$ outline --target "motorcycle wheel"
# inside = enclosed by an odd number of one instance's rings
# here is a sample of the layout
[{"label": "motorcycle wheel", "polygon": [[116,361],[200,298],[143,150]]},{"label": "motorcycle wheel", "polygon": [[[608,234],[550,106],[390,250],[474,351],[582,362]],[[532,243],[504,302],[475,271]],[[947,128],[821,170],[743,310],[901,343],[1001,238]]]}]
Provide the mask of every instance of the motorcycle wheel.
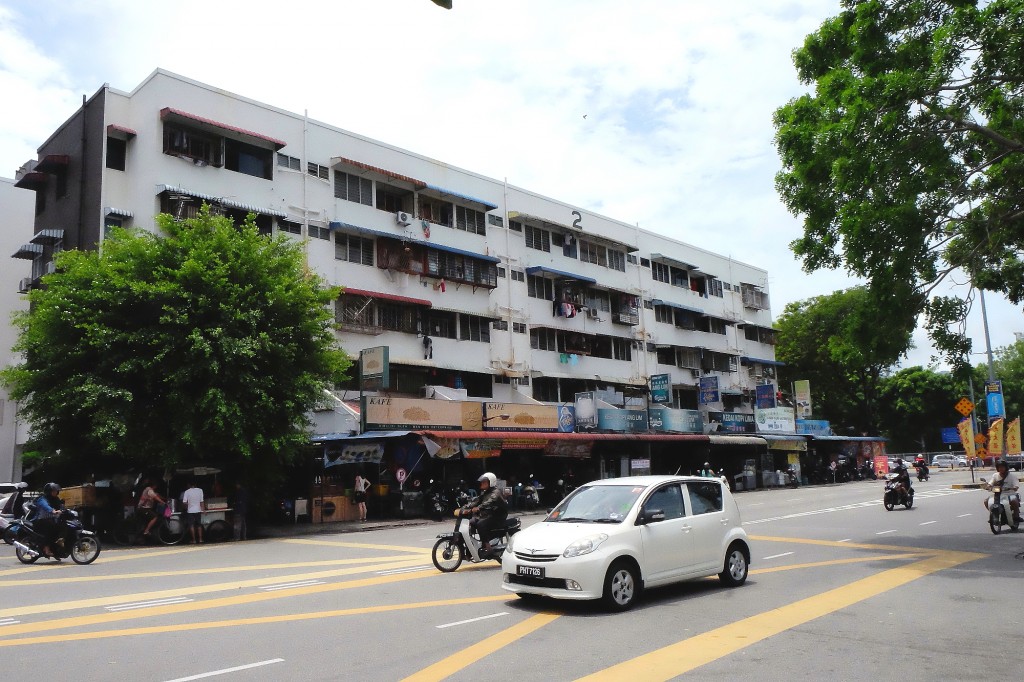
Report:
[{"label": "motorcycle wheel", "polygon": [[914,499],[912,495],[911,496],[907,496],[904,503],[907,510],[912,508]]},{"label": "motorcycle wheel", "polygon": [[989,524],[992,533],[997,535],[1000,534],[1002,525],[1001,520],[1001,510],[995,509],[990,512]]},{"label": "motorcycle wheel", "polygon": [[895,505],[890,495],[886,495],[883,499],[883,505],[887,511],[891,511],[894,509]]},{"label": "motorcycle wheel", "polygon": [[18,559],[21,563],[27,564],[31,564],[36,562],[40,558],[41,554],[31,554],[19,547],[16,547],[16,555]]},{"label": "motorcycle wheel", "polygon": [[93,536],[80,536],[76,540],[72,548],[70,556],[73,562],[77,564],[84,565],[92,563],[98,556],[101,550],[99,541]]},{"label": "motorcycle wheel", "polygon": [[439,571],[447,573],[452,572],[458,569],[464,559],[463,551],[460,544],[450,538],[439,538],[435,544],[432,551],[432,562]]},{"label": "motorcycle wheel", "polygon": [[175,545],[181,542],[185,534],[185,527],[180,515],[168,518],[158,524],[157,539],[164,545]]}]

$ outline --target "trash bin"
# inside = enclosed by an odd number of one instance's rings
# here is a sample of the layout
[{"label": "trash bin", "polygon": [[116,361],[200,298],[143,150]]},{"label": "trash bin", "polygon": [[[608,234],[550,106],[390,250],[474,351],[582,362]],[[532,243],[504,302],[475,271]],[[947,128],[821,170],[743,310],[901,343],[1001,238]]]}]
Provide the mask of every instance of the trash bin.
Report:
[{"label": "trash bin", "polygon": [[738,474],[733,476],[734,482],[733,486],[735,491],[744,491],[744,474]]}]

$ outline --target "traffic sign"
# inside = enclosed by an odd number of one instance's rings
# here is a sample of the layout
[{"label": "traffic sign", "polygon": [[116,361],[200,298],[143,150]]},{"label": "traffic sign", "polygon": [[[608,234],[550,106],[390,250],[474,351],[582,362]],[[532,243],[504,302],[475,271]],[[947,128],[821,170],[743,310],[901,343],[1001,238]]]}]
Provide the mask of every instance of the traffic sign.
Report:
[{"label": "traffic sign", "polygon": [[399,483],[403,483],[406,480],[407,474],[406,470],[403,468],[398,468],[395,473],[395,477]]},{"label": "traffic sign", "polygon": [[975,442],[979,444],[983,444],[987,441],[987,437],[985,434],[979,433],[977,434],[976,434],[974,438]]},{"label": "traffic sign", "polygon": [[968,398],[964,397],[955,404],[954,408],[964,416],[968,416],[974,409],[974,405]]}]

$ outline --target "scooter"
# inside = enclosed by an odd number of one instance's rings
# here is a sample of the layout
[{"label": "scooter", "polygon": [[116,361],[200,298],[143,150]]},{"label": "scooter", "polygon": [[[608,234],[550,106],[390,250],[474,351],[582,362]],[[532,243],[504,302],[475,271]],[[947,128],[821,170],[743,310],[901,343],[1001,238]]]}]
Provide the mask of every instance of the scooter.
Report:
[{"label": "scooter", "polygon": [[[1010,503],[1014,493],[1003,493],[1001,484],[995,483],[988,487],[994,495],[988,504],[989,514],[989,525],[993,534],[1000,534],[1003,525],[1007,525],[1012,531],[1017,531],[1019,524],[1014,518],[1012,507]],[[985,479],[981,478],[981,483],[986,483]]]},{"label": "scooter", "polygon": [[[61,511],[58,522],[59,532],[55,541],[49,544],[53,559],[58,560],[69,557],[77,564],[90,564],[97,558],[101,550],[100,542],[92,531],[85,530],[76,511],[66,509]],[[32,564],[43,556],[43,548],[46,540],[32,525],[30,521],[23,521],[21,538],[13,542],[18,560],[26,564]]]},{"label": "scooter", "polygon": [[913,504],[914,494],[914,489],[904,490],[897,481],[898,474],[886,474],[885,489],[883,497],[883,505],[887,511],[892,511],[897,504],[902,504],[908,509],[912,508]]},{"label": "scooter", "polygon": [[787,487],[795,488],[799,487],[799,480],[794,470],[793,469],[789,469],[785,471],[785,478]]},{"label": "scooter", "polygon": [[917,471],[917,477],[920,482],[924,482],[929,480],[929,469],[926,465],[920,464],[916,465]]},{"label": "scooter", "polygon": [[487,548],[482,547],[479,538],[472,533],[469,522],[462,521],[470,516],[469,508],[465,507],[455,511],[456,520],[454,531],[450,533],[440,534],[432,550],[432,562],[439,571],[448,573],[457,570],[464,560],[473,563],[479,563],[493,559],[500,562],[509,538],[521,529],[520,519],[516,517],[506,519],[503,535],[489,541]]}]

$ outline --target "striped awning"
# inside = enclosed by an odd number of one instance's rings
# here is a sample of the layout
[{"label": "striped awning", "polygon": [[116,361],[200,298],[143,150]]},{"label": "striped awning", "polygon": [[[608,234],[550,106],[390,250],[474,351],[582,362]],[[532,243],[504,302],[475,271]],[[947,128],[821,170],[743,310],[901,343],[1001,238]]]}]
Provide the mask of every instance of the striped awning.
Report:
[{"label": "striped awning", "polygon": [[32,260],[43,253],[44,247],[39,244],[27,243],[29,244],[24,244],[11,256],[14,258]]},{"label": "striped awning", "polygon": [[43,244],[51,244],[63,239],[65,230],[61,229],[45,229],[36,233],[30,241],[34,244],[38,245]]},{"label": "striped awning", "polygon": [[109,206],[104,209],[104,215],[113,215],[126,218],[133,218],[133,212],[128,210]]},{"label": "striped awning", "polygon": [[219,197],[173,185],[157,185],[157,194],[170,193],[183,194],[221,206],[258,214],[267,215],[282,218],[287,218],[289,214],[278,209],[263,207],[239,201],[231,198]]},{"label": "striped awning", "polygon": [[653,299],[652,302],[655,305],[661,305],[692,312],[703,315],[705,314],[703,309],[692,307],[677,303],[660,299]]}]

